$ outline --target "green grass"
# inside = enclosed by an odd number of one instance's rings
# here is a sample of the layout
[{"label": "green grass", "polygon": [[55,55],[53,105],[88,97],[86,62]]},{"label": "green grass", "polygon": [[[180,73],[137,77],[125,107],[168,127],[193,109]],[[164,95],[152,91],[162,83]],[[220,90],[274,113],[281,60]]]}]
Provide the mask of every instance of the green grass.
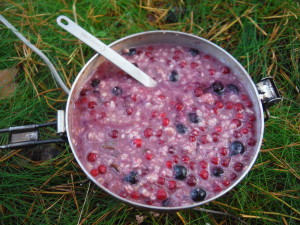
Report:
[{"label": "green grass", "polygon": [[[166,29],[192,33],[210,40],[224,48],[235,57],[247,70],[255,82],[266,76],[274,77],[284,100],[270,109],[272,117],[266,124],[263,147],[254,167],[241,183],[226,195],[201,207],[203,211],[189,210],[169,214],[165,213],[156,214],[126,205],[114,199],[89,182],[75,161],[68,145],[59,145],[60,154],[50,161],[36,162],[30,160],[30,149],[0,150],[0,222],[4,224],[137,224],[136,215],[145,216],[144,224],[291,224],[298,224],[300,219],[299,173],[300,145],[300,72],[299,68],[300,48],[300,21],[300,2],[275,0],[265,1],[246,0],[238,1],[222,0],[202,1],[148,1],[144,0],[136,1],[123,0],[73,1],[75,4],[63,0],[47,1],[15,1],[9,0],[0,4],[0,13],[5,17],[25,36],[48,56],[55,65],[65,81],[72,82],[84,64],[95,53],[89,48],[64,31],[55,22],[57,16],[63,14],[73,19],[75,14],[79,24],[108,44],[122,37],[138,32],[151,30]],[[13,96],[0,99],[0,128],[35,123],[42,123],[55,120],[55,109],[64,109],[67,96],[54,83],[48,69],[37,55],[33,53],[0,23],[0,70],[16,66],[20,69],[16,79],[18,87]],[[168,22],[165,15],[169,9],[174,11],[174,7],[185,8],[185,13],[178,16],[178,22]],[[7,143],[7,135],[0,135],[0,144]],[[52,136],[51,130],[47,129],[42,132],[43,136]]]}]

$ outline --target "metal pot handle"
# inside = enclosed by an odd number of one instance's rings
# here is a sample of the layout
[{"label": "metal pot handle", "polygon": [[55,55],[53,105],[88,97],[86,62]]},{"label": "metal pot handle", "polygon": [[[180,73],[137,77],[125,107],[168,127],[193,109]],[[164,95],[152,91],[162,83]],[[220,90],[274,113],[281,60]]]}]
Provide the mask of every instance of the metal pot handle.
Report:
[{"label": "metal pot handle", "polygon": [[[1,144],[0,149],[14,148],[18,148],[37,145],[42,144],[55,143],[62,142],[66,142],[65,131],[65,118],[64,111],[62,110],[58,110],[57,113],[57,121],[47,123],[39,124],[26,125],[22,126],[12,127],[1,129],[0,130],[0,134],[3,133],[8,133],[10,134],[9,143],[6,145],[2,145]],[[50,126],[54,126],[56,125],[57,127],[57,134],[58,134],[60,138],[47,140],[39,140],[39,135],[38,128],[46,127]]]},{"label": "metal pot handle", "polygon": [[265,121],[266,121],[270,118],[270,114],[268,110],[268,108],[278,103],[282,100],[282,97],[279,92],[277,87],[276,86],[272,77],[266,77],[262,79],[261,80],[261,81],[256,84],[257,89],[259,94],[259,97],[262,103],[264,112],[266,113],[265,117]]}]

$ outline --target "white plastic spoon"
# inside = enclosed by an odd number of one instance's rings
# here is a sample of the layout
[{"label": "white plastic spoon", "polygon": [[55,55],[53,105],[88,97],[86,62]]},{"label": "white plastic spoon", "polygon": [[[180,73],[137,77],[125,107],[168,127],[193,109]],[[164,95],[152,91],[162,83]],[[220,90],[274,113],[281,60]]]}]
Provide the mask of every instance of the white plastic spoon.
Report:
[{"label": "white plastic spoon", "polygon": [[113,63],[128,74],[147,87],[152,87],[156,86],[157,82],[150,77],[119,54],[115,51],[106,45],[91,34],[72,21],[67,17],[62,15],[57,18],[57,24],[70,33],[89,46],[97,52]]}]

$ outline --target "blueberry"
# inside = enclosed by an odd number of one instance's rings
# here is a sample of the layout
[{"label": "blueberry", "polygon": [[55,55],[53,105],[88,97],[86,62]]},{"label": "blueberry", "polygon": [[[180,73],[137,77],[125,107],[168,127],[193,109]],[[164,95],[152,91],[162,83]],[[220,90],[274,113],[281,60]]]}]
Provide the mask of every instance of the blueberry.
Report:
[{"label": "blueberry", "polygon": [[199,54],[199,51],[197,49],[191,48],[190,50],[189,48],[189,53],[193,56],[195,56]]},{"label": "blueberry", "polygon": [[123,90],[119,87],[117,86],[112,89],[112,93],[117,96],[121,95],[123,92]]},{"label": "blueberry", "polygon": [[166,200],[162,201],[162,206],[167,207],[171,205],[171,200],[167,198]]},{"label": "blueberry", "polygon": [[134,48],[130,48],[128,53],[126,54],[130,56],[131,56],[135,54],[136,54],[136,49]]},{"label": "blueberry", "polygon": [[183,124],[177,124],[176,126],[177,132],[181,134],[185,134],[188,130],[186,126]]},{"label": "blueberry", "polygon": [[220,177],[224,172],[224,170],[220,167],[216,167],[212,168],[212,171],[211,171],[214,176],[216,177]]},{"label": "blueberry", "polygon": [[223,93],[225,88],[223,84],[219,81],[215,81],[212,85],[213,86],[211,86],[214,92],[218,94],[222,94]]},{"label": "blueberry", "polygon": [[190,122],[194,123],[198,123],[200,121],[200,117],[195,113],[190,113],[189,112],[188,117],[190,121]]},{"label": "blueberry", "polygon": [[245,148],[243,144],[242,143],[238,141],[235,141],[231,143],[229,147],[230,151],[230,156],[233,156],[239,154],[243,154],[245,152]]},{"label": "blueberry", "polygon": [[192,190],[190,194],[192,200],[196,202],[203,201],[206,197],[206,191],[204,189],[200,188],[196,188]]},{"label": "blueberry", "polygon": [[227,87],[227,88],[229,91],[234,93],[237,94],[239,93],[239,89],[236,85],[232,84],[229,84]]},{"label": "blueberry", "polygon": [[174,82],[178,81],[179,80],[179,76],[177,72],[178,71],[173,70],[169,76],[169,81]]},{"label": "blueberry", "polygon": [[138,67],[138,64],[136,63],[131,63],[135,66]]},{"label": "blueberry", "polygon": [[183,166],[179,165],[175,165],[174,167],[175,179],[182,180],[184,180],[186,178],[187,174],[187,169]]},{"label": "blueberry", "polygon": [[100,81],[101,80],[95,79],[94,78],[91,82],[91,86],[93,87],[97,87],[99,85]]},{"label": "blueberry", "polygon": [[127,175],[125,177],[125,181],[130,183],[131,184],[136,184],[138,181],[138,173],[134,171],[132,171]]}]

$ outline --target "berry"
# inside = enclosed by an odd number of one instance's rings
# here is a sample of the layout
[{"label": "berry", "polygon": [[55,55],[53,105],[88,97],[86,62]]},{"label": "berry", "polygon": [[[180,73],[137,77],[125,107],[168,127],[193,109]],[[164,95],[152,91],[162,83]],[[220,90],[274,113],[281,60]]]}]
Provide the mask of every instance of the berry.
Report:
[{"label": "berry", "polygon": [[127,115],[132,115],[133,111],[133,109],[131,108],[127,108],[126,111]]},{"label": "berry", "polygon": [[100,80],[96,79],[93,79],[91,82],[91,86],[93,87],[97,87],[100,83]]},{"label": "berry", "polygon": [[228,149],[225,147],[221,147],[219,150],[220,154],[224,156],[226,156],[228,153]]},{"label": "berry", "polygon": [[97,105],[97,103],[93,101],[89,101],[91,102],[88,102],[87,106],[89,107],[87,108],[94,109]]},{"label": "berry", "polygon": [[185,134],[188,130],[186,126],[183,124],[177,124],[176,127],[177,132],[181,134]]},{"label": "berry", "polygon": [[183,156],[182,157],[182,161],[186,163],[189,162],[190,159],[189,156],[185,156],[187,155]]},{"label": "berry", "polygon": [[167,192],[166,191],[162,189],[158,189],[156,195],[157,199],[162,200],[168,199],[167,198]]},{"label": "berry", "polygon": [[214,169],[213,167],[211,171],[212,173],[215,177],[220,177],[224,172],[224,170],[220,167],[214,167]]},{"label": "berry", "polygon": [[189,162],[189,164],[188,165],[191,170],[194,170],[196,163],[194,162]]},{"label": "berry", "polygon": [[136,184],[138,181],[138,173],[134,171],[132,171],[127,175],[126,175],[124,180],[127,182],[129,182],[131,184]]},{"label": "berry", "polygon": [[208,163],[204,160],[201,160],[199,163],[199,165],[202,167],[200,168],[206,169],[208,167]]},{"label": "berry", "polygon": [[230,158],[226,158],[221,161],[221,165],[224,167],[228,167],[230,162]]},{"label": "berry", "polygon": [[215,183],[213,185],[213,190],[214,192],[218,192],[222,191],[222,188],[220,187],[221,186]]},{"label": "berry", "polygon": [[87,160],[90,162],[95,162],[98,155],[95,153],[90,152],[87,157]]},{"label": "berry", "polygon": [[179,165],[175,165],[174,168],[175,179],[182,180],[184,180],[186,178],[187,174],[187,169],[183,166]]},{"label": "berry", "polygon": [[216,101],[215,104],[217,108],[222,109],[224,105],[221,101]]},{"label": "berry", "polygon": [[196,137],[194,136],[190,136],[189,139],[190,142],[195,142],[196,141]]},{"label": "berry", "polygon": [[140,193],[136,191],[133,191],[131,194],[131,198],[136,199],[136,200],[140,198]]},{"label": "berry", "polygon": [[209,74],[212,76],[214,75],[216,71],[214,70],[216,69],[208,69]]},{"label": "berry", "polygon": [[231,102],[226,102],[225,105],[225,109],[232,109],[234,106],[235,105]]},{"label": "berry", "polygon": [[169,154],[173,154],[175,152],[175,148],[173,146],[169,146],[168,148],[168,152]]},{"label": "berry", "polygon": [[164,126],[168,126],[170,122],[171,121],[167,118],[164,118],[162,122],[163,127]]},{"label": "berry", "polygon": [[190,113],[189,112],[188,117],[190,121],[190,122],[194,123],[198,123],[200,121],[200,117],[195,113]]},{"label": "berry", "polygon": [[197,87],[194,89],[194,93],[195,97],[199,97],[204,93],[201,87],[197,86],[199,87]]},{"label": "berry", "polygon": [[156,130],[156,135],[157,137],[161,137],[163,132],[162,130],[158,130],[157,132]]},{"label": "berry", "polygon": [[218,94],[222,94],[223,93],[225,88],[223,84],[219,81],[215,81],[212,85],[213,86],[211,86],[214,92]]},{"label": "berry", "polygon": [[173,202],[169,199],[167,199],[162,202],[162,206],[167,207],[171,205],[172,203]]},{"label": "berry", "polygon": [[209,176],[209,172],[206,170],[202,170],[199,174],[199,175],[202,179],[207,180]]},{"label": "berry", "polygon": [[181,103],[177,103],[175,106],[176,110],[178,111],[182,111],[184,107],[185,106]]},{"label": "berry", "polygon": [[236,125],[236,127],[240,127],[242,123],[239,119],[233,119],[231,122],[231,123]]},{"label": "berry", "polygon": [[243,104],[239,103],[237,103],[234,105],[234,109],[237,111],[241,111],[245,109],[244,108]]},{"label": "berry", "polygon": [[91,175],[95,177],[95,175],[96,177],[99,173],[97,169],[92,169],[90,172]]},{"label": "berry", "polygon": [[106,166],[104,165],[99,165],[98,170],[99,174],[105,174],[107,170]]},{"label": "berry", "polygon": [[203,201],[206,197],[206,191],[204,189],[198,188],[196,188],[192,190],[190,194],[191,199],[195,202]]},{"label": "berry", "polygon": [[147,160],[151,160],[153,158],[153,154],[149,153],[147,153],[146,152],[145,157]]},{"label": "berry", "polygon": [[166,161],[166,164],[165,164],[167,168],[171,169],[172,168],[173,162],[171,161]]},{"label": "berry", "polygon": [[191,66],[192,69],[196,69],[194,68],[198,67],[199,64],[195,62],[191,62],[190,66]]},{"label": "berry", "polygon": [[243,164],[239,162],[236,162],[233,167],[236,172],[241,172],[243,169]]},{"label": "berry", "polygon": [[116,86],[112,89],[112,93],[116,96],[120,96],[123,92],[123,91],[120,87]]},{"label": "berry", "polygon": [[239,93],[239,89],[236,85],[232,84],[228,84],[230,85],[227,85],[227,90],[235,94],[238,94]]},{"label": "berry", "polygon": [[117,130],[113,130],[108,134],[113,138],[118,138],[119,133],[118,132]]},{"label": "berry", "polygon": [[173,70],[169,76],[169,81],[174,82],[178,81],[179,80],[179,76],[177,72],[174,70]]},{"label": "berry", "polygon": [[153,134],[153,130],[150,128],[146,128],[144,131],[144,135],[146,138],[150,138]]},{"label": "berry", "polygon": [[199,54],[199,50],[192,48],[191,49],[190,47],[189,52],[192,56],[197,56]]},{"label": "berry", "polygon": [[169,181],[168,182],[168,188],[169,190],[173,190],[177,188],[177,184],[176,181],[172,180],[171,180]]},{"label": "berry", "polygon": [[219,158],[217,157],[212,157],[211,159],[211,163],[216,164],[214,165],[218,165],[219,161]]},{"label": "berry", "polygon": [[140,148],[142,145],[142,139],[134,139],[133,141],[133,145],[138,148]]},{"label": "berry", "polygon": [[221,71],[223,74],[227,74],[230,73],[230,69],[228,67],[224,66],[221,67]]},{"label": "berry", "polygon": [[178,163],[179,161],[179,157],[177,155],[173,155],[172,159],[174,163]]},{"label": "berry", "polygon": [[191,175],[187,177],[186,180],[187,185],[192,187],[197,185],[197,180],[195,176]]},{"label": "berry", "polygon": [[243,154],[245,152],[245,148],[243,144],[239,141],[235,141],[231,143],[229,147],[230,151],[230,156],[233,156],[239,154]]},{"label": "berry", "polygon": [[158,184],[164,185],[165,183],[165,178],[161,177],[159,177],[157,181]]},{"label": "berry", "polygon": [[134,48],[130,48],[127,54],[127,55],[131,56],[136,54],[136,49]]},{"label": "berry", "polygon": [[231,183],[230,180],[224,179],[223,182],[222,182],[224,186],[228,187],[230,184]]}]

